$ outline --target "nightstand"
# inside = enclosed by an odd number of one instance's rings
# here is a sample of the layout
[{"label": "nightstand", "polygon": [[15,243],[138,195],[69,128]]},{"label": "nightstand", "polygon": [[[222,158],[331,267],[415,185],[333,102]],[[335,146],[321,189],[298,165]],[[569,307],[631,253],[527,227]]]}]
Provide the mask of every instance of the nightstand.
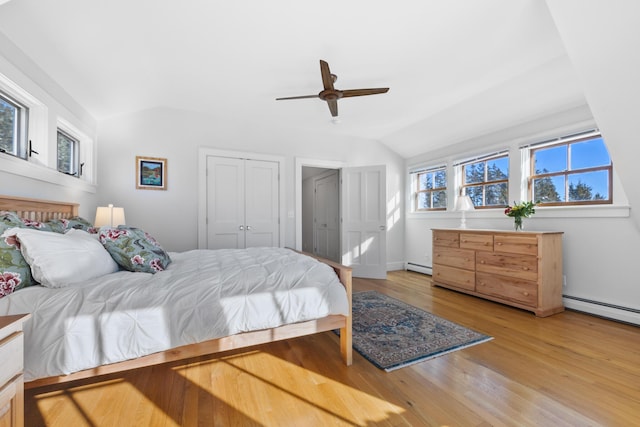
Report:
[{"label": "nightstand", "polygon": [[24,427],[24,396],[23,373],[24,355],[23,342],[23,324],[31,315],[22,315],[0,316],[0,360],[2,364],[0,371],[0,427]]}]

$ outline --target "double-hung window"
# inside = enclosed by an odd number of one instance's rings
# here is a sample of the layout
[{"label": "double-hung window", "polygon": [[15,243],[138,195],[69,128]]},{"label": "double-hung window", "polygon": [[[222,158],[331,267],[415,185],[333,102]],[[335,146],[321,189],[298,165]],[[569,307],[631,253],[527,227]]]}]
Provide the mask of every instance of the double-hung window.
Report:
[{"label": "double-hung window", "polygon": [[7,153],[22,158],[26,158],[27,154],[27,131],[28,109],[27,108],[4,93],[0,91],[0,152]]},{"label": "double-hung window", "polygon": [[447,180],[446,165],[423,169],[415,171],[410,174],[413,188],[414,188],[414,211],[424,211],[445,210],[447,206]]},{"label": "double-hung window", "polygon": [[79,157],[80,144],[79,140],[68,133],[58,129],[57,134],[57,168],[60,172],[78,177],[81,175],[80,156]]},{"label": "double-hung window", "polygon": [[531,199],[542,205],[565,205],[612,204],[612,163],[603,138],[597,130],[578,135],[560,138],[550,143],[537,144],[529,148],[531,168],[529,183]]},{"label": "double-hung window", "polygon": [[473,202],[475,207],[502,207],[508,204],[508,199],[509,161],[508,152],[504,151],[458,163],[457,166],[461,167],[461,176],[462,180],[461,187],[461,194],[469,195]]}]

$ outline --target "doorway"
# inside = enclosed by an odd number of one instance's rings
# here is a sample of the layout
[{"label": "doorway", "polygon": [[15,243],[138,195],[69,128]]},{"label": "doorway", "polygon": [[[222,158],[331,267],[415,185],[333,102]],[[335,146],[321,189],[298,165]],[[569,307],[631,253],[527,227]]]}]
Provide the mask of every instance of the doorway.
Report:
[{"label": "doorway", "polygon": [[336,262],[341,262],[340,241],[340,203],[339,180],[339,170],[324,168],[302,166],[302,250]]}]

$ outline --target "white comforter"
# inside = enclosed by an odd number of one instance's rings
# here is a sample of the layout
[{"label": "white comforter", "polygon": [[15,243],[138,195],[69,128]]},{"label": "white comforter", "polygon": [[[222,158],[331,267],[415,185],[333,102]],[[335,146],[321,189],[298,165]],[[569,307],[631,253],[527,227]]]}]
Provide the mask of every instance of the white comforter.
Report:
[{"label": "white comforter", "polygon": [[348,314],[348,303],[345,290],[331,268],[309,257],[281,248],[253,248],[244,250],[199,250],[170,254],[172,261],[167,270],[154,275],[121,271],[59,289],[52,289],[36,286],[22,289],[0,300],[0,315],[32,313],[32,318],[25,323],[25,380],[64,374],[134,358],[179,346],[248,331],[276,327],[285,324],[309,320],[333,314]]}]

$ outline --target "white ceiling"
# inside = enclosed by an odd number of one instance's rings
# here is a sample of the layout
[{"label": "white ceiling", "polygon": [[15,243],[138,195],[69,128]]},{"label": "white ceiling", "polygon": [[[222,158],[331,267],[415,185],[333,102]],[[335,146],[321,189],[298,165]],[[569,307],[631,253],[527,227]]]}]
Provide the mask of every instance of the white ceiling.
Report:
[{"label": "white ceiling", "polygon": [[[166,0],[14,0],[0,6],[0,30],[97,119],[161,106],[204,112],[222,120],[241,119],[257,125],[300,128],[313,132],[329,132],[382,141],[405,158],[586,103],[544,0],[421,0],[409,1],[367,0],[308,2],[289,0],[258,1]],[[333,123],[326,103],[317,99],[275,101],[275,97],[316,94],[322,89],[318,59],[327,60],[338,78],[337,89],[391,87],[387,94],[339,100],[339,124]]]}]

